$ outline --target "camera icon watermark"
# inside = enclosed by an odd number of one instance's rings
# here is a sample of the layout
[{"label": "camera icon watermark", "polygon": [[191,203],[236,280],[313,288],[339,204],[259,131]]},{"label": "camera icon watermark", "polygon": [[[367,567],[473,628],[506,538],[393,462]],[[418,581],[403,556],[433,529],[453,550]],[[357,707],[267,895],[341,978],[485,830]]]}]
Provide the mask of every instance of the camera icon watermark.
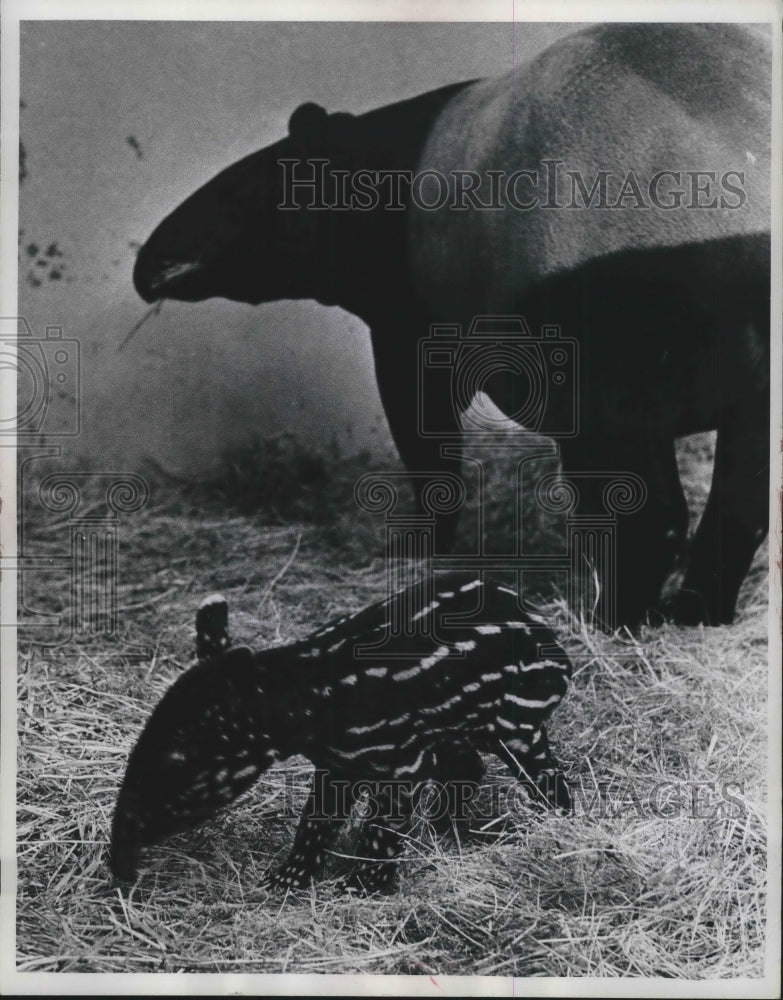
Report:
[{"label": "camera icon watermark", "polygon": [[0,435],[42,439],[78,436],[81,429],[81,358],[79,341],[63,337],[61,326],[46,326],[44,337],[36,336],[26,319],[18,317],[0,317],[0,369],[16,373],[17,404],[15,413],[0,416]]},{"label": "camera icon watermark", "polygon": [[[488,315],[475,317],[466,333],[459,324],[432,324],[429,337],[419,343],[418,428],[421,436],[447,440],[507,433],[510,421],[534,432],[556,439],[576,437],[579,429],[579,345],[575,339],[564,336],[558,325],[545,325],[534,335],[523,316]],[[446,397],[452,403],[449,412],[444,412],[442,401]],[[487,398],[495,405],[486,406]]]}]

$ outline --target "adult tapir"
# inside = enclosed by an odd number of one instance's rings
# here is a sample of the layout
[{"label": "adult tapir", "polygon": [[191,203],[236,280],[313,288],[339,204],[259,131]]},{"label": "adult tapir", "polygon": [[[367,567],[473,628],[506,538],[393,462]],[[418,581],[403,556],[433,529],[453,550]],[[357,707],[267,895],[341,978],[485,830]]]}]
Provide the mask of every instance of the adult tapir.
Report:
[{"label": "adult tapir", "polygon": [[[579,512],[601,513],[608,472],[630,473],[646,495],[635,512],[617,516],[617,621],[631,624],[659,605],[662,585],[686,544],[688,512],[675,461],[675,437],[717,427],[717,449],[711,494],[694,539],[682,590],[662,610],[677,622],[731,622],[740,585],[768,525],[770,229],[770,42],[762,30],[726,24],[596,25],[559,41],[527,64],[497,78],[459,83],[355,117],[306,103],[292,114],[287,137],[229,167],[190,197],[160,224],[138,255],[133,279],[143,299],[199,300],[214,296],[255,303],[286,298],[311,298],[358,314],[370,328],[380,394],[400,456],[410,471],[439,473],[456,467],[440,446],[459,434],[463,399],[442,369],[466,351],[479,387],[509,416],[532,412],[535,429],[559,437],[563,469],[581,493]],[[519,355],[504,353],[503,334],[464,336],[476,317],[523,317],[527,349],[546,369],[537,389]],[[422,361],[422,344],[437,324],[460,325],[464,340],[444,340],[439,365]],[[557,356],[567,371],[555,379],[553,341],[542,351],[544,326],[573,347]],[[454,518],[442,518],[438,545],[448,548],[454,541]],[[541,396],[539,408],[527,406],[533,388]]]}]

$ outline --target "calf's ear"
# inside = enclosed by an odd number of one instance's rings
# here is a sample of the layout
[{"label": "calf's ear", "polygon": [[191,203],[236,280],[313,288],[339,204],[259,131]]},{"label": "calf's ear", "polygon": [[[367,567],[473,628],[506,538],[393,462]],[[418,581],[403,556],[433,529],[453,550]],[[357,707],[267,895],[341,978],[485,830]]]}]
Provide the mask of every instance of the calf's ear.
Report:
[{"label": "calf's ear", "polygon": [[197,611],[195,623],[196,633],[196,657],[200,663],[215,657],[226,651],[230,645],[230,638],[228,632],[228,607],[226,599],[218,594],[213,594],[204,599]]}]

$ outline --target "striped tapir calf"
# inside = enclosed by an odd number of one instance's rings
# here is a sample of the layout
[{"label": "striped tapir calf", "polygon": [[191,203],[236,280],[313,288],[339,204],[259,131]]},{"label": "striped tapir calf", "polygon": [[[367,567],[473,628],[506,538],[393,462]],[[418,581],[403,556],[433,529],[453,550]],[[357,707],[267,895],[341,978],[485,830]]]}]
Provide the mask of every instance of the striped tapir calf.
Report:
[{"label": "striped tapir calf", "polygon": [[[317,767],[314,782],[287,862],[267,878],[272,885],[302,888],[321,871],[326,853],[353,806],[352,791],[369,791],[371,818],[365,820],[356,853],[361,862],[345,880],[347,886],[369,891],[389,884],[421,784],[434,778],[459,791],[451,803],[469,800],[468,791],[483,775],[481,751],[497,754],[537,799],[560,810],[570,808],[570,791],[550,752],[545,722],[565,693],[572,667],[549,629],[519,605],[515,591],[461,573],[426,581],[324,627],[298,643],[255,653],[227,641],[227,605],[220,596],[206,600],[196,619],[198,663],[173,684],[154,711],[131,754],[117,802],[112,831],[111,867],[117,877],[128,880],[136,876],[138,849],[198,824],[245,791],[277,760],[301,753]],[[375,653],[359,648],[384,642]]]},{"label": "striped tapir calf", "polygon": [[[577,477],[581,515],[604,515],[603,475],[627,471],[646,486],[644,503],[617,518],[615,577],[601,594],[617,593],[617,606],[598,610],[606,624],[636,624],[650,611],[684,623],[732,622],[740,585],[768,528],[769,432],[771,35],[764,27],[729,24],[598,24],[568,36],[502,77],[459,83],[357,116],[303,104],[290,117],[289,136],[229,167],[195,193],[159,225],[138,254],[133,281],[144,300],[200,300],[215,296],[251,303],[306,297],[353,312],[370,327],[378,386],[393,438],[422,500],[428,475],[460,470],[457,444],[470,393],[481,388],[508,416],[559,441],[564,474]],[[475,317],[522,315],[533,338],[548,324],[578,346],[556,372],[549,346],[494,337],[453,350],[453,376],[421,361],[420,346],[437,323],[468,331]],[[689,556],[682,588],[662,605],[663,583],[686,550],[688,510],[675,459],[675,438],[712,428],[719,432],[712,486]],[[454,549],[457,511],[438,517],[438,552]]]}]

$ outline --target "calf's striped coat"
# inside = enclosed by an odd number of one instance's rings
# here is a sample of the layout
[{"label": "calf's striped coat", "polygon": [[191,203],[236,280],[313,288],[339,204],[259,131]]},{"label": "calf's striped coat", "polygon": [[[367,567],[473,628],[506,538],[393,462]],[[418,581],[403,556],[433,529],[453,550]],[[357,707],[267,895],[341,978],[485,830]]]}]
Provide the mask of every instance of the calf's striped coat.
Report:
[{"label": "calf's striped coat", "polygon": [[306,756],[318,769],[287,863],[268,877],[272,884],[301,888],[320,872],[328,849],[353,805],[345,788],[370,790],[370,817],[364,824],[356,854],[361,864],[348,878],[348,884],[369,891],[390,881],[411,815],[415,790],[428,780],[474,783],[483,775],[480,751],[495,753],[549,805],[569,808],[569,790],[551,755],[544,722],[565,693],[571,667],[549,628],[521,608],[514,590],[463,574],[432,578],[362,611],[327,624],[299,643],[255,653],[228,643],[226,604],[221,597],[207,598],[196,616],[198,664],[176,681],[155,709],[129,759],[114,815],[111,852],[112,871],[123,880],[135,877],[139,846],[155,843],[174,831],[189,829],[244,792],[275,761],[297,753]]}]

